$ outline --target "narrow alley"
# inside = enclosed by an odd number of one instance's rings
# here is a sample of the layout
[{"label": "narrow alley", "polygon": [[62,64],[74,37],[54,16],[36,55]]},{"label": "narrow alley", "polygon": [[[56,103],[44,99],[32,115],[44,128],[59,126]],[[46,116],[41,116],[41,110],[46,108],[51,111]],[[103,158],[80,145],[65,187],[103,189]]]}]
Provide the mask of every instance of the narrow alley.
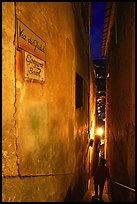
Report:
[{"label": "narrow alley", "polygon": [[2,2],[2,202],[135,202],[135,2]]}]

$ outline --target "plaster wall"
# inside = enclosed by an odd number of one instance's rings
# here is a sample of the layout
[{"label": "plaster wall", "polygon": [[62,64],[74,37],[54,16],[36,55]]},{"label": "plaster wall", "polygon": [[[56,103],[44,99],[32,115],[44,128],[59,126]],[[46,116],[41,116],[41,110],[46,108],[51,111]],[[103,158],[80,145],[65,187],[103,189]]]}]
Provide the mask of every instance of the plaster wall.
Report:
[{"label": "plaster wall", "polygon": [[[85,190],[89,172],[88,127],[88,96],[89,92],[88,75],[88,54],[88,35],[85,31],[80,12],[80,4],[78,4],[78,12],[74,12],[71,2],[20,2],[12,3],[3,2],[2,5],[3,16],[2,29],[3,40],[2,44],[3,52],[3,60],[2,64],[3,72],[3,88],[2,92],[3,116],[3,135],[2,140],[3,158],[2,162],[3,166],[2,172],[3,176],[3,187],[2,191],[3,201],[64,201],[69,188],[73,191],[79,183],[81,177]],[[25,25],[40,37],[46,44],[45,81],[44,83],[24,79],[24,51],[16,46],[17,41],[16,30],[16,22],[17,18],[22,21]],[[84,92],[83,101],[83,105],[80,109],[75,109],[75,81],[76,71],[80,74],[83,79],[83,86]],[[94,108],[94,99],[91,105]],[[91,109],[93,115],[95,108]]]},{"label": "plaster wall", "polygon": [[[14,3],[7,3],[7,5],[2,3],[2,7],[4,12],[2,12],[2,18],[4,23],[2,25],[2,117],[2,128],[3,132],[2,143],[2,159],[3,161],[2,166],[4,170],[5,168],[4,174],[6,175],[10,175],[15,176],[18,174],[18,170],[16,160],[16,139],[15,118],[15,111],[16,113],[15,104],[15,48],[14,44],[15,22],[15,16]],[[8,5],[8,10],[7,8]]]}]

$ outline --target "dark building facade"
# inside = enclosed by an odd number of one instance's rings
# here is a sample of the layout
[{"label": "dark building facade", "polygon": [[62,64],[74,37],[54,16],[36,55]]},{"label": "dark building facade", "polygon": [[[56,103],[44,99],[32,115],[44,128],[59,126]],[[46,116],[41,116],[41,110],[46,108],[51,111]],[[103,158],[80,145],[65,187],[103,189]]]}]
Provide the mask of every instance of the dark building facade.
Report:
[{"label": "dark building facade", "polygon": [[96,123],[97,121],[97,125],[105,125],[105,108],[106,102],[105,104],[106,98],[106,60],[104,59],[98,59],[93,61],[95,69],[96,75],[96,81],[97,91],[96,104],[97,118]]},{"label": "dark building facade", "polygon": [[102,93],[106,91],[106,63],[105,59],[101,59],[99,60],[95,60],[93,61],[96,73],[96,79],[97,91],[101,91]]},{"label": "dark building facade", "polygon": [[106,132],[106,155],[110,172],[111,179],[114,180],[110,183],[111,189],[111,194],[114,201],[124,202],[131,201],[131,202],[135,201],[135,2],[108,2],[107,5],[106,10],[104,27],[102,45],[102,57],[105,57],[107,61],[106,64]]}]

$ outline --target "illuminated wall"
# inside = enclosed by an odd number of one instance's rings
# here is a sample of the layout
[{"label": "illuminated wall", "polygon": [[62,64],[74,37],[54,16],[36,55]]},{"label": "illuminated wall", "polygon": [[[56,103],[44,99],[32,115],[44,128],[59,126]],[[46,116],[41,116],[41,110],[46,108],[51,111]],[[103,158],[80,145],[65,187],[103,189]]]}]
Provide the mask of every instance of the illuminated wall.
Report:
[{"label": "illuminated wall", "polygon": [[[82,193],[86,190],[89,173],[89,152],[88,147],[89,137],[88,132],[89,126],[88,119],[89,115],[88,98],[89,93],[92,99],[90,105],[91,119],[93,120],[95,108],[94,92],[93,94],[94,86],[89,90],[89,64],[91,61],[88,56],[88,31],[81,14],[81,7],[80,2],[76,5],[69,2],[47,3],[49,2],[20,2],[12,3],[3,2],[2,5],[2,116],[2,128],[3,132],[2,139],[2,197],[3,201],[39,201],[64,201],[65,199],[78,199],[78,197],[74,198],[74,193],[78,186]],[[76,72],[83,78],[83,106],[77,109],[75,107],[75,82]],[[19,27],[17,23],[17,18],[24,24]],[[35,53],[35,45],[37,52]],[[40,73],[44,71],[44,75]]]}]

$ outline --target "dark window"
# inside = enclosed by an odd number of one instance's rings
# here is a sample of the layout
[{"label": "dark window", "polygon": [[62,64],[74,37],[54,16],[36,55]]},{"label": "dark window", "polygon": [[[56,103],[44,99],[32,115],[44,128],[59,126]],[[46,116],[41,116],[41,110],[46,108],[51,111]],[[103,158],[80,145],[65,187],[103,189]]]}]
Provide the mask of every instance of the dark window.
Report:
[{"label": "dark window", "polygon": [[83,80],[81,76],[77,73],[76,74],[76,109],[81,107],[83,104]]}]

